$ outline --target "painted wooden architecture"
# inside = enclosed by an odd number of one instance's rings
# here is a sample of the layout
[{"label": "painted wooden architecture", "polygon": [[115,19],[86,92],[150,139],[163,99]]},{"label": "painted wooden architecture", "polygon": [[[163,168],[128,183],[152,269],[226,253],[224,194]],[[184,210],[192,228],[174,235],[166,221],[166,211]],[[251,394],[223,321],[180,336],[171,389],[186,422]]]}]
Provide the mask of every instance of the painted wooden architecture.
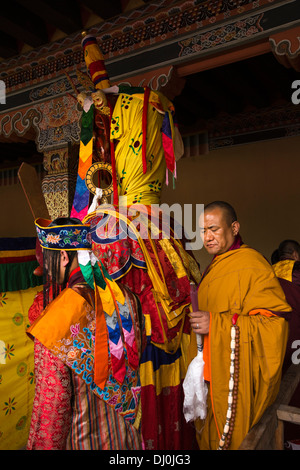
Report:
[{"label": "painted wooden architecture", "polygon": [[[290,73],[290,88],[300,72],[300,13],[299,2],[295,0],[234,0],[200,1],[156,0],[90,28],[88,32],[96,37],[104,55],[111,83],[129,83],[133,85],[148,85],[154,89],[161,89],[181,107],[183,98],[188,108],[193,101],[192,112],[197,113],[199,106],[193,96],[186,96],[184,90],[186,77],[198,77],[212,70],[223,71],[222,67],[269,53],[275,58],[282,68]],[[6,92],[0,105],[0,143],[23,142],[34,144],[38,153],[43,156],[43,174],[42,189],[51,217],[69,214],[76,178],[78,153],[75,149],[80,140],[80,124],[81,112],[72,96],[72,89],[65,72],[76,82],[76,70],[86,71],[81,44],[81,31],[63,39],[1,62],[0,73],[2,88]],[[254,109],[250,112],[219,116],[217,127],[215,118],[205,119],[205,125],[194,118],[180,123],[185,143],[185,156],[210,149],[242,142],[252,138],[271,138],[275,135],[300,135],[300,108],[290,100],[271,109]],[[220,90],[212,88],[211,93],[217,97]],[[220,79],[226,83],[226,72]],[[293,95],[291,87],[286,93]]]}]

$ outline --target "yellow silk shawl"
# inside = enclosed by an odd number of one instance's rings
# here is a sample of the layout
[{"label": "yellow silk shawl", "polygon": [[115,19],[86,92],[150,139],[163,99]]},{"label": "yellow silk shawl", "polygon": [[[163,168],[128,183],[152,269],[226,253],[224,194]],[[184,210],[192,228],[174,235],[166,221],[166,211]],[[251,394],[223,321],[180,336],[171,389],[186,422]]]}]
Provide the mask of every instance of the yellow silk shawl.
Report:
[{"label": "yellow silk shawl", "polygon": [[[280,385],[282,364],[285,352],[288,333],[288,324],[286,320],[271,313],[291,311],[283,292],[271,266],[259,253],[245,245],[238,249],[229,251],[215,258],[201,282],[198,291],[199,310],[209,311],[211,315],[209,335],[205,335],[204,356],[209,361],[211,406],[201,436],[200,449],[216,449],[226,421],[230,372],[230,332],[233,314],[239,314],[237,324],[240,328],[240,365],[236,419],[229,449],[237,449],[250,428],[258,421],[266,409],[275,399]],[[197,355],[195,341],[192,341],[193,356]]]}]

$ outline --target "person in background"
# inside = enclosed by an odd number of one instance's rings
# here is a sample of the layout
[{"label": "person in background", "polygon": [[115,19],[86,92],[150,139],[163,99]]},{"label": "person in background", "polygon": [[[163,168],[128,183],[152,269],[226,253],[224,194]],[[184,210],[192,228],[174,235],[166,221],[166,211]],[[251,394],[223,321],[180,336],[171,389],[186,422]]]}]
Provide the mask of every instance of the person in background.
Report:
[{"label": "person in background", "polygon": [[[298,241],[288,239],[281,242],[276,250],[278,254],[277,259],[271,258],[272,265],[276,275],[285,294],[287,301],[293,309],[286,317],[289,324],[289,334],[287,344],[286,352],[283,365],[283,372],[284,374],[293,363],[293,358],[299,349],[300,333],[300,246]],[[285,441],[292,447],[294,442],[298,442],[299,446],[300,436],[300,430],[299,425],[286,422],[284,428],[284,433]],[[296,390],[289,404],[291,406],[300,408],[300,384]]]},{"label": "person in background", "polygon": [[[272,268],[262,255],[255,250],[244,244],[239,233],[240,227],[235,211],[231,205],[222,201],[217,201],[206,206],[199,220],[200,231],[203,237],[204,247],[214,258],[204,272],[198,288],[198,299],[199,311],[190,314],[190,320],[194,333],[203,335],[204,378],[209,384],[207,407],[207,416],[204,422],[196,422],[199,450],[238,449],[249,430],[257,423],[268,406],[274,402],[280,386],[282,365],[286,347],[288,332],[288,323],[282,316],[291,310]],[[194,357],[197,353],[195,339],[191,346]]]},{"label": "person in background", "polygon": [[278,255],[274,260],[274,252],[271,261],[277,277],[288,280],[289,281],[300,286],[300,246],[298,242],[294,240],[287,239],[281,242],[277,250],[275,250]]}]

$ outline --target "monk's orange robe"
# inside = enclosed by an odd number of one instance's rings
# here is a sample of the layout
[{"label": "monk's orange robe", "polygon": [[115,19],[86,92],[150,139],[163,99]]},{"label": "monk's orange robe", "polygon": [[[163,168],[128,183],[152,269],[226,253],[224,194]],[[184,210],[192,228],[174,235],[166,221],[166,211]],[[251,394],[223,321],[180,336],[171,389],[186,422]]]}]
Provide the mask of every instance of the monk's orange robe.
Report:
[{"label": "monk's orange robe", "polygon": [[[266,408],[274,402],[279,390],[282,365],[286,347],[288,332],[288,323],[284,318],[277,316],[276,312],[287,312],[291,310],[272,268],[262,255],[244,244],[239,248],[215,257],[200,284],[198,291],[199,310],[210,311],[210,330],[208,335],[204,335],[205,378],[209,380],[208,414],[203,427],[203,423],[196,423],[197,428],[202,430],[197,437],[200,449],[216,449],[225,424],[228,401],[230,370],[230,333],[233,315],[238,314],[237,324],[240,328],[240,365],[236,419],[229,449],[238,449],[241,443],[251,427],[260,419]],[[197,353],[194,339],[191,343],[192,358]]]}]

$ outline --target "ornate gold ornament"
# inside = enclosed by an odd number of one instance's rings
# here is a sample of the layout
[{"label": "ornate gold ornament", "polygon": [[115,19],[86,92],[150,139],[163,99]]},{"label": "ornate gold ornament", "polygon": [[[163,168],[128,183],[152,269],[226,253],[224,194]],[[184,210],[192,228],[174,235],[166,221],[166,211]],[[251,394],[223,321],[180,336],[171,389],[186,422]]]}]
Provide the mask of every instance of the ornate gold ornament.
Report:
[{"label": "ornate gold ornament", "polygon": [[101,162],[97,162],[91,165],[86,174],[85,181],[87,187],[91,193],[95,195],[97,187],[94,182],[94,178],[95,174],[99,171],[106,171],[110,174],[111,178],[111,183],[105,188],[101,188],[102,190],[102,198],[106,198],[112,194],[113,190],[113,186],[112,167],[110,163]]}]

